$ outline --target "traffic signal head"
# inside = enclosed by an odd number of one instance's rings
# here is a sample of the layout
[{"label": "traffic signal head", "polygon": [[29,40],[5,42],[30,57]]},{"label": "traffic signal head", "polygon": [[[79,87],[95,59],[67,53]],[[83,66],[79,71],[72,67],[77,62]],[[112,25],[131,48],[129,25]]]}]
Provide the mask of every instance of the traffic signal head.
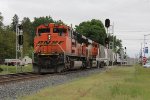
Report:
[{"label": "traffic signal head", "polygon": [[111,20],[107,19],[105,21],[105,27],[109,28],[108,27],[110,26],[110,21]]}]

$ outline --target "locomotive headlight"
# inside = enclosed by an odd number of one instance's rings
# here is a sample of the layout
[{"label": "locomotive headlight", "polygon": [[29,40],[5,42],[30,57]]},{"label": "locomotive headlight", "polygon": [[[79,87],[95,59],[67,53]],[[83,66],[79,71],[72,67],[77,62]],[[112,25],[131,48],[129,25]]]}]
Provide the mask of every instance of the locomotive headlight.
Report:
[{"label": "locomotive headlight", "polygon": [[51,38],[50,34],[49,36],[48,34],[48,40],[52,39]]}]

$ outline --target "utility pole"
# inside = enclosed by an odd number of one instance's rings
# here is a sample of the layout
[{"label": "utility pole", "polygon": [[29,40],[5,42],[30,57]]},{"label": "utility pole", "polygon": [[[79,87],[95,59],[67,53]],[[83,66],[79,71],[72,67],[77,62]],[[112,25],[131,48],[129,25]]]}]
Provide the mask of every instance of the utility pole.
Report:
[{"label": "utility pole", "polygon": [[17,65],[18,56],[18,22],[16,25],[16,74],[17,72],[18,63]]},{"label": "utility pole", "polygon": [[141,59],[141,63],[143,66],[142,55],[142,42],[141,44],[141,50],[140,55]]},{"label": "utility pole", "polygon": [[145,37],[148,35],[144,35],[144,58],[145,56]]},{"label": "utility pole", "polygon": [[[114,23],[113,21],[112,29],[113,39],[112,49],[114,52],[114,47],[115,49],[114,44]],[[113,57],[112,61],[112,65],[113,67],[114,56],[113,54],[113,56],[112,59]]]},{"label": "utility pole", "polygon": [[145,44],[146,36],[149,36],[150,34],[146,34],[145,36],[144,34],[144,58],[145,56]]},{"label": "utility pole", "polygon": [[[146,36],[149,36],[150,34],[146,34],[146,35],[144,35],[144,59],[145,59],[145,39],[146,39]],[[143,60],[142,60],[142,63],[144,64]],[[142,59],[143,59],[143,58]]]}]

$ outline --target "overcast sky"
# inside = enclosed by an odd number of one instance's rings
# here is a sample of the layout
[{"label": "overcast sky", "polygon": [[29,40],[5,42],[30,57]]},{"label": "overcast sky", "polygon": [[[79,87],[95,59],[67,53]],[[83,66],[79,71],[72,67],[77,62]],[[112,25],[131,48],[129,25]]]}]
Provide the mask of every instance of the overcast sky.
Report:
[{"label": "overcast sky", "polygon": [[[127,54],[132,57],[133,57],[140,52],[141,44],[142,43],[143,43],[144,34],[150,34],[150,0],[0,0],[0,11],[4,17],[4,24],[7,25],[11,23],[12,18],[16,13],[19,17],[21,21],[23,17],[29,17],[32,21],[34,17],[46,16],[50,15],[53,19],[57,20],[61,19],[62,20],[69,25],[71,24],[76,25],[77,25],[83,21],[85,21],[93,19],[99,19],[104,22],[106,18],[110,19],[113,24],[114,21],[115,32],[115,36],[116,34],[117,38],[122,39],[124,48],[125,47],[127,47]],[[150,47],[150,35],[145,38],[149,40],[145,41],[148,43],[145,45]]]}]

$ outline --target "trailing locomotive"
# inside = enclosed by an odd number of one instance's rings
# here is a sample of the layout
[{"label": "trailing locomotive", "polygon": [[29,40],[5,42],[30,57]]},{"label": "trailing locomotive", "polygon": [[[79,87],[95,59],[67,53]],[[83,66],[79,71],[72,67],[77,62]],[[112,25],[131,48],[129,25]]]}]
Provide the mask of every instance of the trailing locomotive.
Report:
[{"label": "trailing locomotive", "polygon": [[44,24],[37,27],[36,31],[36,35],[34,39],[34,49],[33,68],[34,72],[38,73],[53,72],[59,72],[72,69],[86,68],[97,67],[102,67],[107,64],[109,64],[108,61],[108,50],[103,46],[97,43],[74,31],[71,27],[64,25],[60,25],[52,23],[45,25]]}]

